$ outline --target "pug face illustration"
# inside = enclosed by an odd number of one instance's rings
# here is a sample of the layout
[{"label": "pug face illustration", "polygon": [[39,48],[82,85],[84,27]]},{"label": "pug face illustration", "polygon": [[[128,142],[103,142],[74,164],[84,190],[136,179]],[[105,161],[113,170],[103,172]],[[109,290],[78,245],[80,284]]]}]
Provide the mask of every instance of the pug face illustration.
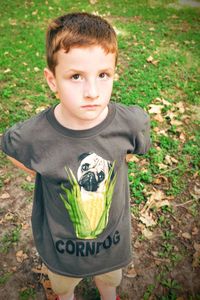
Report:
[{"label": "pug face illustration", "polygon": [[84,153],[79,157],[80,163],[81,161],[77,174],[78,182],[82,190],[83,189],[89,192],[103,192],[105,189],[105,181],[107,180],[109,171],[111,167],[111,163],[94,153]]}]

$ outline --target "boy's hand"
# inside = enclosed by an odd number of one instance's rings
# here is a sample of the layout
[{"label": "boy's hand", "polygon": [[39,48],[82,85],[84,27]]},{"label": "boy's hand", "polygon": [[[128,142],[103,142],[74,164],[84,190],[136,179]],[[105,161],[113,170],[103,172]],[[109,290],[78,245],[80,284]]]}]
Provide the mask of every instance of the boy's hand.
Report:
[{"label": "boy's hand", "polygon": [[20,162],[13,158],[9,156],[6,157],[16,166],[26,172],[27,172],[33,176],[37,175],[36,174],[36,172],[26,167]]}]

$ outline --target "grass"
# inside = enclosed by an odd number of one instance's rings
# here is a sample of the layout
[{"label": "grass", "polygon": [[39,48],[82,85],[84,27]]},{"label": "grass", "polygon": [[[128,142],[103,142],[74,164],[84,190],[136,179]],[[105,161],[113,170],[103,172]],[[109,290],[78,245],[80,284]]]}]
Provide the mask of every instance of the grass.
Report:
[{"label": "grass", "polygon": [[35,298],[35,289],[33,288],[27,288],[19,292],[19,300],[28,300],[32,299],[34,300]]},{"label": "grass", "polygon": [[4,234],[0,241],[0,253],[7,253],[11,247],[12,247],[17,244],[20,238],[21,226],[22,225],[18,225],[14,228],[9,230],[9,232]]},{"label": "grass", "polygon": [[[132,201],[131,209],[134,216],[139,219],[140,211],[148,199],[148,194],[153,188],[163,190],[167,196],[173,196],[178,202],[187,200],[191,182],[199,175],[200,156],[199,150],[200,138],[198,113],[195,113],[200,102],[199,87],[200,75],[200,45],[199,26],[200,16],[198,8],[181,7],[177,9],[170,5],[172,2],[177,5],[178,1],[158,1],[149,0],[135,1],[131,0],[119,1],[115,0],[111,1],[104,0],[98,1],[94,6],[85,0],[77,1],[67,0],[50,0],[43,2],[36,0],[32,1],[8,0],[1,3],[1,54],[0,65],[1,73],[0,77],[2,84],[0,110],[1,117],[0,128],[1,133],[17,122],[27,119],[36,113],[38,108],[50,106],[56,102],[43,77],[43,69],[46,65],[45,58],[45,30],[49,20],[70,11],[82,11],[95,12],[104,16],[114,25],[118,32],[119,48],[119,62],[117,68],[118,80],[114,82],[112,100],[128,105],[137,104],[148,110],[150,104],[158,105],[158,99],[165,99],[169,104],[162,107],[161,114],[163,121],[158,121],[153,113],[151,117],[152,129],[152,149],[137,162],[129,162],[129,177]],[[172,266],[179,261],[173,247],[174,233],[169,230],[169,224],[176,212],[172,206],[164,206],[158,211],[152,210],[153,215],[157,217],[157,226],[163,230],[162,244],[159,249],[159,257],[170,258]],[[7,251],[19,238],[20,229],[16,228],[2,238],[3,251]],[[177,289],[172,280],[166,287],[167,274],[160,284],[168,289],[169,294],[163,295],[160,299],[176,299],[174,294]],[[195,197],[188,208],[193,217],[198,216],[199,204]],[[148,299],[154,290],[156,284],[148,286],[143,299]],[[8,165],[4,154],[0,153],[0,168],[4,169]],[[31,193],[34,184],[25,182],[21,188]],[[182,111],[176,107],[180,101],[186,110]],[[155,64],[146,62],[149,56],[153,57]],[[0,187],[4,187],[5,176],[0,179]],[[28,292],[24,292],[20,299],[25,299]],[[172,120],[179,121],[181,125],[173,124]],[[161,178],[161,183],[154,183]],[[184,136],[181,140],[181,132]]]}]

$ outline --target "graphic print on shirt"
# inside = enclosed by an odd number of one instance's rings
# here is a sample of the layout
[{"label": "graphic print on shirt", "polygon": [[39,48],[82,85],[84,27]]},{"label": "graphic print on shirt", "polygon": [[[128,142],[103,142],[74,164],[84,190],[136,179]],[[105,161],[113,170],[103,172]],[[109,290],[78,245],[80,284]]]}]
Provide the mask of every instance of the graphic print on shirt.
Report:
[{"label": "graphic print on shirt", "polygon": [[62,184],[61,187],[64,193],[59,195],[61,198],[73,224],[77,238],[86,239],[94,239],[104,230],[108,222],[109,212],[112,201],[112,197],[116,181],[116,174],[114,174],[114,165],[116,164],[106,160],[94,153],[82,153],[79,158],[80,164],[77,173],[77,179],[70,168],[65,168],[71,188],[68,188]]}]

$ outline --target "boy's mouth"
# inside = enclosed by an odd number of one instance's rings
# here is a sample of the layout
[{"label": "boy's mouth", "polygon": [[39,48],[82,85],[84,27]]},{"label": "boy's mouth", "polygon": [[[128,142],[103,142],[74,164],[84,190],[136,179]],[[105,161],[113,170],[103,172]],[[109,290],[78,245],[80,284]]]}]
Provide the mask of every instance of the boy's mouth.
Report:
[{"label": "boy's mouth", "polygon": [[90,105],[85,105],[81,106],[81,109],[95,109],[99,107],[99,105],[92,104]]}]

